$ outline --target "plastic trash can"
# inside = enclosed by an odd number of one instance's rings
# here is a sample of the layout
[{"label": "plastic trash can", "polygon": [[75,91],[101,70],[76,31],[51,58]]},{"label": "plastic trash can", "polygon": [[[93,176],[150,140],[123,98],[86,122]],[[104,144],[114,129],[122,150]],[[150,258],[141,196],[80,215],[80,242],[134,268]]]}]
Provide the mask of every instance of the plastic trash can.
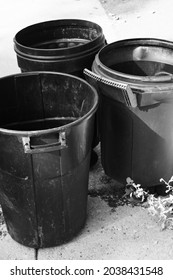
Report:
[{"label": "plastic trash can", "polygon": [[173,43],[168,41],[156,39],[144,38],[138,38],[114,42],[106,46],[97,54],[92,67],[93,72],[86,69],[84,71],[91,83],[97,87],[100,97],[99,120],[99,127],[101,143],[102,164],[107,175],[125,184],[127,177],[131,177],[135,182],[147,187],[154,186],[160,184],[160,177],[168,181],[173,174]]},{"label": "plastic trash can", "polygon": [[[19,31],[14,38],[14,47],[17,57],[18,65],[22,72],[31,71],[55,71],[67,73],[84,78],[83,74],[83,70],[86,66],[90,70],[96,54],[106,43],[102,28],[97,24],[90,21],[78,19],[63,19],[59,20],[55,20],[43,22],[31,25]],[[97,121],[96,119],[93,140],[93,149],[99,142],[99,138],[97,132]],[[97,161],[97,156],[93,150],[91,158],[91,166]]]},{"label": "plastic trash can", "polygon": [[96,91],[84,80],[68,74],[48,72],[29,72],[0,78],[1,101],[0,106],[0,153],[1,157],[0,166],[0,201],[9,234],[14,240],[27,246],[37,248],[55,246],[70,240],[84,225],[86,218],[88,184],[90,155],[94,125],[94,117],[98,104],[98,96]]},{"label": "plastic trash can", "polygon": [[17,57],[18,65],[21,69],[22,72],[29,71],[55,71],[67,73],[82,77],[83,77],[83,70],[85,67],[90,68],[97,53],[105,44],[105,39],[102,28],[97,24],[93,22],[79,19],[63,19],[59,20],[55,20],[43,22],[31,25],[19,31],[14,38],[14,47]]}]

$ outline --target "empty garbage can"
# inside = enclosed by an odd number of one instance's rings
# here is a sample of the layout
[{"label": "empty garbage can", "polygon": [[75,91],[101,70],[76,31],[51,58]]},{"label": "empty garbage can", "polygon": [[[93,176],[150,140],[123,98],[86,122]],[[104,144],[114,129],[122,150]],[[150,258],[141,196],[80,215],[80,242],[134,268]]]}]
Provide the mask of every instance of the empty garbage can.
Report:
[{"label": "empty garbage can", "polygon": [[[18,65],[22,72],[31,71],[55,71],[67,73],[83,78],[83,69],[86,67],[90,69],[96,54],[105,44],[105,38],[101,26],[93,22],[79,19],[62,19],[60,20],[55,20],[43,22],[31,25],[19,31],[14,38],[14,47],[17,57]],[[99,142],[97,131],[97,125],[95,121],[95,125],[93,141],[93,149]],[[97,158],[93,151],[91,159],[91,165],[94,164]]]},{"label": "empty garbage can", "polygon": [[74,75],[83,77],[83,70],[85,67],[90,68],[96,54],[105,44],[105,39],[102,28],[96,23],[84,20],[76,19],[63,19],[59,20],[55,20],[38,23],[27,27],[19,31],[14,38],[14,47],[17,57],[18,64],[22,71],[55,71],[69,73]]},{"label": "empty garbage can", "polygon": [[0,166],[0,202],[9,233],[13,239],[27,246],[37,248],[59,245],[71,239],[84,225],[86,217],[90,154],[94,124],[94,114],[98,105],[98,97],[96,91],[84,80],[68,74],[48,72],[29,72],[0,78],[1,101],[0,106],[0,153],[1,157]]},{"label": "empty garbage can", "polygon": [[100,96],[99,125],[101,144],[102,164],[107,175],[125,184],[127,177],[130,177],[136,182],[148,187],[160,184],[160,177],[168,181],[173,174],[173,43],[165,40],[143,38],[118,41],[105,46],[97,55],[93,64],[93,73],[85,69],[84,72],[98,88]]}]

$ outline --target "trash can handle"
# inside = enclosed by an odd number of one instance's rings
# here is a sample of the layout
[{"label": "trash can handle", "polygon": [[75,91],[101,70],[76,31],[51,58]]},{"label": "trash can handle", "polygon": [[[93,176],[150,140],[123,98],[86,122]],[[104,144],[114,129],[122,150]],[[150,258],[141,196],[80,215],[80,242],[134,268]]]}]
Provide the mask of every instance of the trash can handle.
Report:
[{"label": "trash can handle", "polygon": [[31,154],[38,153],[43,153],[55,151],[61,150],[68,147],[66,143],[66,135],[64,131],[60,131],[59,134],[58,141],[56,142],[38,145],[31,145],[30,136],[22,137],[22,141],[24,149],[24,152],[27,153]]},{"label": "trash can handle", "polygon": [[155,73],[155,76],[150,77],[150,81],[157,82],[165,82],[172,81],[173,79],[173,74],[170,73],[165,71],[162,71]]},{"label": "trash can handle", "polygon": [[126,83],[114,81],[100,76],[101,75],[96,74],[89,70],[85,68],[83,71],[84,74],[89,77],[95,80],[104,84],[106,84],[113,87],[121,89],[123,94],[126,105],[130,107],[137,107],[137,101],[136,94],[134,94],[132,90],[128,84]]}]

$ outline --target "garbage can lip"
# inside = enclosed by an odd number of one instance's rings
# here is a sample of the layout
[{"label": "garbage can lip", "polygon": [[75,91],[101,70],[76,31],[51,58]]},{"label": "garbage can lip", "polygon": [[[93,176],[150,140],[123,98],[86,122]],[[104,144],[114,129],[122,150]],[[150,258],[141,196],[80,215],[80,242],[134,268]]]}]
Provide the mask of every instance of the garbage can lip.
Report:
[{"label": "garbage can lip", "polygon": [[7,76],[2,77],[1,76],[0,81],[3,79],[7,79],[11,77],[17,77],[37,75],[48,74],[59,76],[71,77],[72,78],[80,81],[85,84],[91,89],[94,94],[94,102],[93,100],[94,105],[92,107],[84,116],[80,117],[72,122],[69,123],[61,126],[48,129],[37,130],[31,131],[17,130],[7,129],[0,127],[0,133],[11,135],[22,136],[36,136],[40,135],[47,134],[64,131],[73,126],[77,125],[87,118],[88,118],[94,114],[98,107],[99,98],[96,89],[83,79],[79,77],[77,77],[73,75],[61,72],[43,71],[28,71],[30,72],[12,74]]},{"label": "garbage can lip", "polygon": [[[56,20],[52,20],[43,22],[36,23],[26,27],[17,32],[14,38],[13,37],[14,45],[15,43],[14,48],[15,52],[21,54],[25,56],[37,57],[43,59],[44,59],[45,56],[51,58],[52,56],[71,55],[75,55],[77,51],[78,52],[82,53],[84,52],[88,52],[88,46],[90,46],[89,50],[90,52],[93,47],[95,49],[99,45],[101,44],[104,38],[102,27],[96,23],[91,21],[80,19],[60,19]],[[60,28],[64,27],[64,29],[68,27],[74,27],[72,26],[77,27],[90,28],[97,29],[97,36],[91,40],[82,45],[79,45],[73,46],[69,48],[66,47],[62,48],[53,48],[47,49],[45,48],[33,47],[28,44],[23,44],[21,41],[20,36],[27,36],[27,34],[36,31],[42,32],[42,31],[43,26],[46,31],[46,27],[50,29],[54,27]],[[38,54],[34,53],[38,51]]]},{"label": "garbage can lip", "polygon": [[[173,42],[166,40],[155,38],[148,38],[144,37],[146,38],[134,38],[121,40],[113,42],[103,47],[97,54],[95,58],[95,62],[97,65],[99,69],[103,70],[104,73],[107,74],[113,78],[120,78],[120,80],[123,80],[129,82],[127,83],[135,82],[144,83],[142,82],[155,83],[162,83],[163,79],[159,76],[141,76],[128,74],[115,70],[111,69],[110,67],[105,65],[103,61],[103,56],[113,49],[114,50],[117,48],[121,47],[134,46],[143,46],[162,47],[166,49],[171,49],[173,53]],[[166,78],[165,82],[168,82],[169,78],[168,81]],[[171,77],[170,82],[172,82],[172,78]]]}]

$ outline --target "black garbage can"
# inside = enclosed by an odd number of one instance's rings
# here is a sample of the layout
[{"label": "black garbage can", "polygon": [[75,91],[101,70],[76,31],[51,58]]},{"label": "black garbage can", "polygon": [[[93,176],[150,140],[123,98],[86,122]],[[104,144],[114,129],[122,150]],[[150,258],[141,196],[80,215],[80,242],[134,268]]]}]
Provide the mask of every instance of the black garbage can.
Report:
[{"label": "black garbage can", "polygon": [[[55,71],[67,73],[84,78],[83,74],[83,70],[85,67],[89,69],[91,68],[95,56],[98,52],[106,43],[102,28],[97,24],[93,22],[79,19],[62,19],[60,20],[46,21],[29,26],[19,31],[14,38],[14,47],[17,57],[18,65],[22,72],[31,71]],[[95,125],[93,141],[93,148],[99,143],[99,139],[97,131],[97,120],[95,120]],[[95,163],[97,157],[93,151],[91,159],[91,166]]]},{"label": "black garbage can", "polygon": [[0,78],[1,101],[0,106],[0,153],[1,157],[0,166],[0,200],[8,231],[13,239],[27,246],[37,248],[55,246],[63,243],[74,237],[84,225],[86,218],[90,154],[94,125],[94,116],[98,103],[98,96],[95,90],[84,80],[68,74],[48,72],[29,72]]},{"label": "black garbage can", "polygon": [[125,184],[127,177],[131,177],[136,183],[140,183],[142,186],[149,187],[160,184],[160,177],[169,180],[173,174],[173,43],[168,41],[156,39],[143,38],[118,41],[105,46],[97,55],[93,64],[93,73],[85,69],[85,73],[95,84],[99,90],[100,97],[99,122],[99,126],[101,141],[102,164],[107,175]]},{"label": "black garbage can", "polygon": [[63,19],[59,20],[55,20],[38,23],[27,27],[19,31],[14,38],[14,47],[17,57],[18,65],[21,69],[22,72],[27,71],[55,71],[67,73],[82,77],[83,77],[83,70],[85,67],[90,68],[97,52],[105,45],[105,39],[102,28],[96,23],[89,21],[77,19]]}]

